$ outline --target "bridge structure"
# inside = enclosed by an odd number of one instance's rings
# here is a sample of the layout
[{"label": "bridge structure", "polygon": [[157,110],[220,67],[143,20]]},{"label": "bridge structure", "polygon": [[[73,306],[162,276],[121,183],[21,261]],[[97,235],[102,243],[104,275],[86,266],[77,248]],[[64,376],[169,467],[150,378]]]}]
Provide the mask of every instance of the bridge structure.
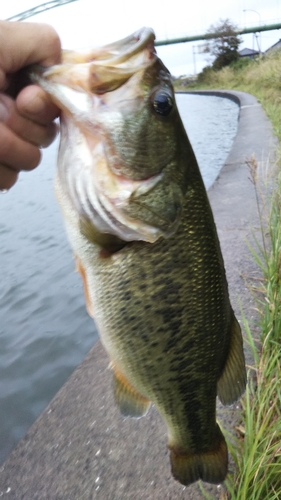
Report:
[{"label": "bridge structure", "polygon": [[19,21],[24,20],[35,15],[46,11],[66,4],[71,3],[79,0],[51,0],[49,1],[41,4],[15,15],[8,18],[6,19],[9,21]]},{"label": "bridge structure", "polygon": [[[217,33],[206,33],[199,35],[189,36],[164,40],[156,40],[155,45],[157,46],[174,44],[191,42],[204,40],[208,40],[221,37],[221,35]],[[281,29],[281,23],[275,23],[277,24],[262,25],[254,27],[248,28],[244,28],[239,30],[235,30],[235,34],[240,35],[254,33],[254,34],[266,31],[278,30]]]}]

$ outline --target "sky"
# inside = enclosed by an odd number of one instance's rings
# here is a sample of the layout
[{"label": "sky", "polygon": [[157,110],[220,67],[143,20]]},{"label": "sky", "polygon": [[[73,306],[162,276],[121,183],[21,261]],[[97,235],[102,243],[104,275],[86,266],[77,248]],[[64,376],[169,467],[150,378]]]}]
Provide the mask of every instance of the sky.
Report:
[{"label": "sky", "polygon": [[[212,24],[217,24],[220,19],[228,19],[239,28],[250,27],[268,24],[281,23],[281,0],[199,0],[191,2],[187,0],[173,0],[167,3],[162,0],[142,0],[138,2],[131,0],[78,0],[72,3],[61,6],[29,18],[27,22],[45,22],[53,25],[59,34],[64,48],[71,49],[100,46],[117,40],[126,37],[143,26],[149,26],[153,28],[158,40],[204,34]],[[199,72],[205,66],[211,62],[207,54],[199,54],[203,41],[166,46],[157,48],[158,55],[174,76],[191,75]],[[48,0],[0,0],[0,18],[5,19],[43,3]],[[258,39],[261,45],[261,51],[265,50],[281,38],[281,30],[262,32]],[[242,37],[243,41],[239,48],[245,47],[259,49],[254,35],[250,34]]]}]

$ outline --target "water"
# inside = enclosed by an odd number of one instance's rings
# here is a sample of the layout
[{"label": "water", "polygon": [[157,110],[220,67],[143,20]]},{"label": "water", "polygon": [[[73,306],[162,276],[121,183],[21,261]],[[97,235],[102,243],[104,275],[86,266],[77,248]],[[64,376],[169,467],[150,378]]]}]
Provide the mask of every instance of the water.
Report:
[{"label": "water", "polygon": [[232,145],[237,130],[239,107],[231,100],[213,96],[208,96],[177,94],[177,102],[183,122],[188,133],[189,139],[192,145],[202,174],[206,189],[212,185],[217,177],[227,157]]},{"label": "water", "polygon": [[[57,392],[97,339],[97,334],[94,323],[86,313],[81,281],[74,269],[72,254],[65,236],[60,212],[53,194],[53,182],[58,141],[45,151],[41,166],[32,173],[22,173],[16,186],[6,194],[0,194],[0,268],[1,272],[0,291],[0,463],[4,459]],[[232,101],[215,97],[178,95],[177,99],[182,116],[197,157],[207,188],[212,184],[224,162],[232,143],[237,127],[238,108]]]}]

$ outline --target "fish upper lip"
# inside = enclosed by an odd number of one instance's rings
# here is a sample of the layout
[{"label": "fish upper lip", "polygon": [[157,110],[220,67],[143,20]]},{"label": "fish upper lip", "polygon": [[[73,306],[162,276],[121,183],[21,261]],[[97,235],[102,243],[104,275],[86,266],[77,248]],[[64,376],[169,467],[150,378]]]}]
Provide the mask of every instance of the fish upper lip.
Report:
[{"label": "fish upper lip", "polygon": [[[66,64],[72,63],[76,64],[80,62],[91,62],[96,61],[107,66],[118,65],[140,52],[151,43],[151,52],[155,53],[154,43],[155,37],[154,31],[151,28],[143,27],[127,37],[118,41],[99,48],[78,52],[66,51],[62,51],[63,57],[63,62],[68,63]],[[45,76],[48,76],[47,72]]]},{"label": "fish upper lip", "polygon": [[[110,66],[113,65],[117,65],[124,62],[130,58],[143,50],[143,49],[151,44],[152,53],[155,53],[154,43],[155,35],[152,29],[144,27],[134,33],[126,38],[104,47],[105,51],[110,49],[116,51],[117,47],[123,49],[114,57],[106,61],[106,65]],[[129,46],[127,50],[123,50],[125,46]]]}]

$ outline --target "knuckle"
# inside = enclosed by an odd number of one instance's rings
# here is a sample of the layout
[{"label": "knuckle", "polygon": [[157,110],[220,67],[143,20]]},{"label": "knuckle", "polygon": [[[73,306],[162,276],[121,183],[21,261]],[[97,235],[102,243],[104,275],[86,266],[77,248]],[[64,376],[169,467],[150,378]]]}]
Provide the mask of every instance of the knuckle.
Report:
[{"label": "knuckle", "polygon": [[0,138],[1,136],[0,145],[0,162],[3,161],[4,164],[6,162],[4,160],[9,156],[14,146],[14,142],[12,133],[11,132],[4,124],[0,123]]},{"label": "knuckle", "polygon": [[16,171],[23,170],[31,170],[35,168],[40,162],[41,158],[41,153],[37,146],[34,145],[29,142],[22,139],[14,133],[8,128],[0,124],[0,163],[9,166]]},{"label": "knuckle", "polygon": [[61,48],[61,44],[59,36],[53,27],[47,24],[42,25],[42,38],[44,37],[45,50],[46,54],[49,54],[54,59],[54,63],[58,63],[60,60]]}]

